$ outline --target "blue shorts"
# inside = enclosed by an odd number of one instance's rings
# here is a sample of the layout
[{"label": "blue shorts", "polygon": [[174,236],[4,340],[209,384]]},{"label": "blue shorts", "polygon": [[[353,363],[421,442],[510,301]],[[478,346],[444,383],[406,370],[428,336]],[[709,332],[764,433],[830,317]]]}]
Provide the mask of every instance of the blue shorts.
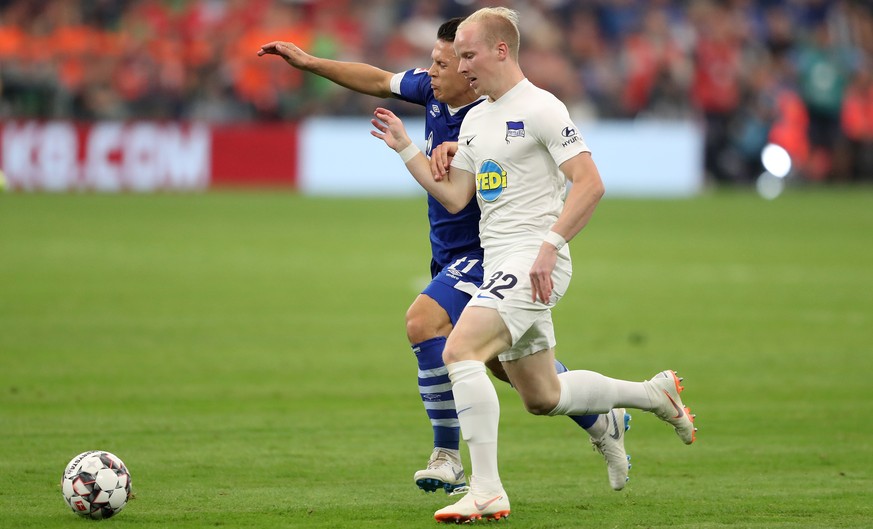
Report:
[{"label": "blue shorts", "polygon": [[452,263],[439,270],[432,262],[432,280],[422,292],[436,301],[448,314],[452,324],[454,326],[465,306],[482,283],[484,274],[482,265],[483,257],[482,250],[476,250],[465,254],[458,255]]}]

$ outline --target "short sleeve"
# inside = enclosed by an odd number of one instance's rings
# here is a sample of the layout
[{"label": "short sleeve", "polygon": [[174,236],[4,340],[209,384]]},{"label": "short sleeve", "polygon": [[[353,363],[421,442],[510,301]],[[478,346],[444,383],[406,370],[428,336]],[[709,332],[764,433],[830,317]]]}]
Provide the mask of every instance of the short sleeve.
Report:
[{"label": "short sleeve", "polygon": [[590,152],[590,150],[570,117],[566,107],[558,98],[552,98],[541,112],[537,113],[534,132],[542,143],[548,150],[555,162],[559,166],[569,159],[583,152]]},{"label": "short sleeve", "polygon": [[421,105],[427,104],[430,87],[430,76],[427,74],[428,70],[422,68],[418,68],[395,74],[391,79],[390,84],[391,91],[400,99],[413,103]]}]

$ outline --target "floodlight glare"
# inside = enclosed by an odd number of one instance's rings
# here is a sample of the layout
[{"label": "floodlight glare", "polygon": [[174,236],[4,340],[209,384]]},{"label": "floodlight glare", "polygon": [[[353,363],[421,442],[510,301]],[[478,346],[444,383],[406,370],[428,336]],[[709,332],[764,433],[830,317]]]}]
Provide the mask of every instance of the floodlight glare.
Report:
[{"label": "floodlight glare", "polygon": [[792,163],[791,158],[787,150],[780,146],[772,143],[766,145],[762,151],[761,156],[762,163],[765,169],[773,175],[779,178],[783,178],[787,176],[791,170]]}]

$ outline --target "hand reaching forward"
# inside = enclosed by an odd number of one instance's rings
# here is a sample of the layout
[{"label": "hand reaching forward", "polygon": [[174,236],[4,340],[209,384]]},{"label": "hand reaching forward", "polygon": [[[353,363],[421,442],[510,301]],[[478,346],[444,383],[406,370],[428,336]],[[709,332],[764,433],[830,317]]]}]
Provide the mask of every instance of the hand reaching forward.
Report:
[{"label": "hand reaching forward", "polygon": [[280,56],[291,66],[303,70],[307,70],[309,66],[309,61],[313,58],[291,42],[274,41],[263,45],[257,53],[258,57],[270,54]]},{"label": "hand reaching forward", "polygon": [[378,130],[371,130],[370,133],[375,137],[384,141],[386,145],[397,152],[401,151],[412,143],[406,131],[402,121],[394,113],[387,109],[379,107],[374,112],[375,119],[371,119],[371,124]]}]

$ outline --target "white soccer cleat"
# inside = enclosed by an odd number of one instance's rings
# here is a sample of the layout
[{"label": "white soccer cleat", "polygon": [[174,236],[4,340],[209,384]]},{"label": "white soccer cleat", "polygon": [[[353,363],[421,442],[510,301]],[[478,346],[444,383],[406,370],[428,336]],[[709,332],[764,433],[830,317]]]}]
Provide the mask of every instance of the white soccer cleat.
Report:
[{"label": "white soccer cleat", "polygon": [[414,479],[417,486],[427,492],[434,492],[439,489],[443,489],[447,494],[466,485],[466,480],[463,466],[459,458],[440,448],[435,448],[425,469],[415,472]]},{"label": "white soccer cleat", "polygon": [[478,490],[471,478],[471,488],[463,498],[454,504],[441,509],[435,512],[434,517],[436,521],[444,523],[467,523],[479,520],[498,520],[508,517],[510,513],[510,504],[505,491],[501,488],[495,491]]},{"label": "white soccer cleat", "polygon": [[656,416],[672,425],[675,429],[677,434],[686,445],[694,442],[697,430],[693,423],[695,417],[682,402],[680,394],[685,388],[679,384],[682,380],[670,369],[657,374],[651,379],[645,382],[648,393],[655,403],[659,403],[652,411]]},{"label": "white soccer cleat", "polygon": [[626,452],[624,444],[624,434],[629,429],[631,416],[622,408],[612,410],[606,414],[608,424],[605,433],[598,439],[591,437],[591,442],[595,449],[603,456],[607,463],[607,468],[610,485],[616,491],[622,490],[629,479],[628,475],[631,464],[629,463],[630,457]]}]

